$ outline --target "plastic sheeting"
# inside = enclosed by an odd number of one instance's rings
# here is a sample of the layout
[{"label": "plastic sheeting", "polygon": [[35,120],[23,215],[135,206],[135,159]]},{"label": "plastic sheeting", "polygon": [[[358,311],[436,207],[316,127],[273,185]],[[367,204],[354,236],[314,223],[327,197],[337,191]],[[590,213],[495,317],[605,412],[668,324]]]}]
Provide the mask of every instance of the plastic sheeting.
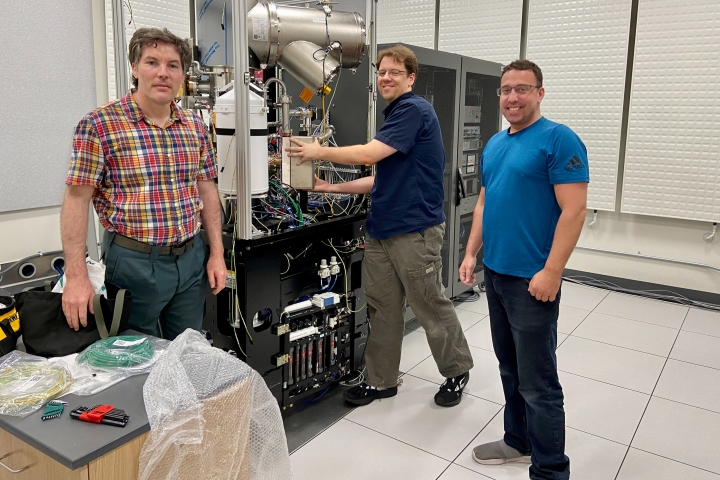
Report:
[{"label": "plastic sheeting", "polygon": [[139,480],[158,479],[213,479],[288,480],[292,478],[285,434],[279,407],[260,375],[243,362],[208,344],[204,336],[194,330],[187,330],[174,340],[153,368],[144,386],[144,401],[151,429],[140,456]]}]

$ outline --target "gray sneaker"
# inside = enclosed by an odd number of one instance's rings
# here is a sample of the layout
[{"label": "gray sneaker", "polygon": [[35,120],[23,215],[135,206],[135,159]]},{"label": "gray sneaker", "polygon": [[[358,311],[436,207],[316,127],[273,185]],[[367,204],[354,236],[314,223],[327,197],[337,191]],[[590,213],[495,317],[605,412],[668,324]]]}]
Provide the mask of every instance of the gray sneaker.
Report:
[{"label": "gray sneaker", "polygon": [[530,464],[532,458],[528,455],[524,455],[517,450],[507,445],[502,439],[498,441],[492,442],[480,445],[474,448],[472,453],[472,457],[475,462],[486,465],[498,465],[512,462]]}]

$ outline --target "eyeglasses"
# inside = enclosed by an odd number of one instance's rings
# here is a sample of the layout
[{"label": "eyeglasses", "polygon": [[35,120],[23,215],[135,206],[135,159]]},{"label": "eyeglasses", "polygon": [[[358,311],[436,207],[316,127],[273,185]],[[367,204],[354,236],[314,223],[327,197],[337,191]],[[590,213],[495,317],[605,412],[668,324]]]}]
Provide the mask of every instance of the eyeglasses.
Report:
[{"label": "eyeglasses", "polygon": [[520,84],[522,85],[517,85],[513,87],[508,86],[504,86],[497,89],[497,96],[506,96],[510,94],[513,90],[519,95],[523,95],[527,94],[536,88],[541,88],[541,86],[535,86],[524,84]]},{"label": "eyeglasses", "polygon": [[380,70],[376,72],[376,76],[379,77],[383,77],[387,74],[391,75],[390,76],[390,77],[397,78],[401,76],[406,73],[408,73],[406,71],[396,70]]}]

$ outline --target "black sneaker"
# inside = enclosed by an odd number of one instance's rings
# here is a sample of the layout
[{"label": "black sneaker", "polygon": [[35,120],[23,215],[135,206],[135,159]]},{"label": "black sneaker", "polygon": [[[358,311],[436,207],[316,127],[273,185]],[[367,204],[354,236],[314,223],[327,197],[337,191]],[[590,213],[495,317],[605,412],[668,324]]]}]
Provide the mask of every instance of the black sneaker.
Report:
[{"label": "black sneaker", "polygon": [[375,387],[371,387],[365,383],[363,383],[344,392],[344,399],[349,403],[361,406],[366,405],[377,399],[386,398],[394,396],[397,394],[397,386],[380,390]]},{"label": "black sneaker", "polygon": [[469,372],[467,372],[458,376],[446,379],[446,380],[441,386],[434,398],[436,404],[440,406],[447,407],[455,406],[460,403],[464,387],[466,386],[469,380]]}]

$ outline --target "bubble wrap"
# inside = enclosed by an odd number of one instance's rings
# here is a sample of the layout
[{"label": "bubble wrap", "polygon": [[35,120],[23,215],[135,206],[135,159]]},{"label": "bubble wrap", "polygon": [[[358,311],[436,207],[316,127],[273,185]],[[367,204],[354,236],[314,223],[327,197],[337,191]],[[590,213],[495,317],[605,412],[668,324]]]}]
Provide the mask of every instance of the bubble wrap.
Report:
[{"label": "bubble wrap", "polygon": [[260,375],[243,362],[209,345],[202,334],[188,329],[174,340],[153,368],[144,386],[144,400],[151,429],[140,456],[139,480],[159,479],[266,480],[292,480],[287,444],[280,412],[277,403]]}]

